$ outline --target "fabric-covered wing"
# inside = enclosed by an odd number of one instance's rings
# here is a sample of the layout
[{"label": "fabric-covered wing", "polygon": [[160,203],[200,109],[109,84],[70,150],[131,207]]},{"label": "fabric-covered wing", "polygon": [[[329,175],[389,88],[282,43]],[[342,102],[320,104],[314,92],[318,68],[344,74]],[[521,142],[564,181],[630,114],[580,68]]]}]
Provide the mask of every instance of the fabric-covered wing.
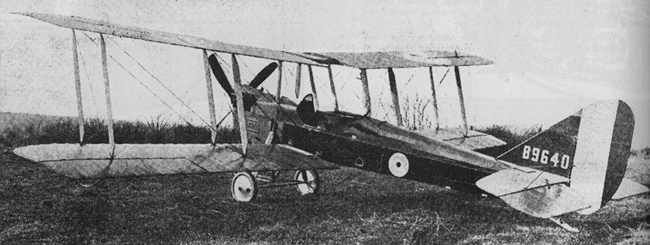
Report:
[{"label": "fabric-covered wing", "polygon": [[38,13],[15,13],[33,18],[62,27],[116,36],[174,45],[249,56],[253,57],[285,61],[303,64],[321,66],[333,64],[365,69],[430,67],[435,66],[472,66],[493,64],[490,60],[477,56],[448,51],[423,51],[415,52],[399,51],[377,52],[343,52],[321,53],[296,53],[235,44],[231,44],[194,36],[177,34],[128,26],[80,17]]},{"label": "fabric-covered wing", "polygon": [[111,157],[111,146],[107,144],[90,144],[82,146],[75,144],[50,144],[28,146],[15,149],[14,153],[22,157],[39,163],[54,171],[67,177],[78,179],[85,178],[103,178],[205,173],[252,171],[291,170],[310,169],[334,169],[338,167],[313,155],[293,147],[285,145],[250,145],[246,157],[241,156],[241,145],[235,145],[221,144],[213,146],[209,144],[117,144]]},{"label": "fabric-covered wing", "polygon": [[121,25],[75,16],[64,16],[51,14],[35,13],[14,13],[27,16],[49,23],[66,28],[105,34],[167,44],[195,48],[204,49],[213,51],[238,54],[254,57],[292,62],[311,65],[323,65],[319,63],[292,53],[281,51],[241,45],[231,44],[221,42],[193,36],[176,34],[127,26]]},{"label": "fabric-covered wing", "polygon": [[477,56],[448,51],[422,51],[418,52],[400,51],[391,51],[389,52],[360,52],[356,53],[352,52],[316,53],[304,53],[305,57],[317,60],[320,59],[320,62],[336,65],[341,65],[364,69],[401,68],[431,67],[432,66],[469,66],[488,65],[494,63],[490,60]]}]

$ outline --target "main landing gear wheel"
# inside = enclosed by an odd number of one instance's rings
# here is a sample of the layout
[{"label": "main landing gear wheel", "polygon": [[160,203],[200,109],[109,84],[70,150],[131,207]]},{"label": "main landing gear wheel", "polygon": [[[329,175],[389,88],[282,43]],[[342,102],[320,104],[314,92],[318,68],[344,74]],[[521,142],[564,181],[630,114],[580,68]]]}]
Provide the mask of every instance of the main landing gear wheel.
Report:
[{"label": "main landing gear wheel", "polygon": [[245,172],[241,172],[236,174],[233,178],[231,185],[231,189],[232,195],[234,199],[240,202],[251,202],[256,198],[258,190],[255,178],[249,173]]},{"label": "main landing gear wheel", "polygon": [[75,183],[84,188],[90,188],[95,186],[101,183],[102,181],[102,179],[77,179],[79,180],[75,180]]},{"label": "main landing gear wheel", "polygon": [[296,185],[299,192],[303,195],[310,195],[318,193],[320,185],[320,180],[318,175],[315,170],[297,170],[294,176],[294,180],[302,183]]}]

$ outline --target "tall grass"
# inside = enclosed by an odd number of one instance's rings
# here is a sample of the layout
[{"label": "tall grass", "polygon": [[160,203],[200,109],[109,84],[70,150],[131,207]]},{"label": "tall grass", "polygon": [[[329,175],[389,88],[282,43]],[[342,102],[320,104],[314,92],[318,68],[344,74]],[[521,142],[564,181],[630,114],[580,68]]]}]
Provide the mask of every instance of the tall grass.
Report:
[{"label": "tall grass", "polygon": [[410,99],[406,97],[403,104],[402,109],[402,120],[404,127],[410,130],[415,130],[432,128],[434,124],[431,119],[432,117],[426,112],[426,108],[431,104],[431,100],[426,100],[420,97],[416,97],[415,99]]},{"label": "tall grass", "polygon": [[[146,122],[115,121],[114,126],[115,143],[147,143],[151,144],[168,143],[210,143],[211,132],[209,128],[185,124],[171,123],[156,117]],[[6,128],[0,134],[0,145],[10,148],[36,144],[65,143],[79,143],[78,123],[72,119],[60,119],[51,121],[39,120],[34,120],[30,122]],[[108,132],[107,127],[103,120],[97,119],[92,119],[84,122],[84,143],[108,143]],[[239,141],[238,131],[230,128],[218,128],[216,139],[218,143],[233,143]]]}]

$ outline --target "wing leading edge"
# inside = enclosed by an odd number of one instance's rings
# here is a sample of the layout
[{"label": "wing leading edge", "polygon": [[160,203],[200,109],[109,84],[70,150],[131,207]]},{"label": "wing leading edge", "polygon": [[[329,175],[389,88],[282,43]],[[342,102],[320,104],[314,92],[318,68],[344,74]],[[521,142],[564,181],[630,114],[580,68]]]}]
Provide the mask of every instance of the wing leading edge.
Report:
[{"label": "wing leading edge", "polygon": [[113,152],[109,144],[92,144],[81,146],[77,144],[50,144],[28,146],[15,149],[14,153],[22,157],[39,163],[54,171],[67,177],[76,179],[91,178],[107,178],[205,173],[254,171],[336,169],[337,166],[299,149],[286,145],[266,145],[262,144],[250,145],[246,156],[241,156],[241,145],[220,144],[216,145],[204,144],[117,144]]}]

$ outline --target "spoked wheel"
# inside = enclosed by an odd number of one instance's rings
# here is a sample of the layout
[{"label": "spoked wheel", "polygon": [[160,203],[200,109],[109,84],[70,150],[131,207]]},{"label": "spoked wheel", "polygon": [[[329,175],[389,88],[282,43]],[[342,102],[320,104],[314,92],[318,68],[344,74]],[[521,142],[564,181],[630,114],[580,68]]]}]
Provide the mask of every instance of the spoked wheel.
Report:
[{"label": "spoked wheel", "polygon": [[318,175],[315,170],[297,170],[293,180],[300,182],[302,183],[296,185],[299,192],[303,195],[309,195],[318,193],[320,185],[320,180]]},{"label": "spoked wheel", "polygon": [[79,180],[75,180],[75,183],[84,188],[90,188],[95,186],[101,183],[102,181],[102,179],[77,179]]},{"label": "spoked wheel", "polygon": [[232,181],[231,188],[232,195],[234,199],[240,202],[249,202],[253,201],[256,197],[258,191],[256,182],[254,177],[249,173],[245,172],[242,172],[235,174]]}]

